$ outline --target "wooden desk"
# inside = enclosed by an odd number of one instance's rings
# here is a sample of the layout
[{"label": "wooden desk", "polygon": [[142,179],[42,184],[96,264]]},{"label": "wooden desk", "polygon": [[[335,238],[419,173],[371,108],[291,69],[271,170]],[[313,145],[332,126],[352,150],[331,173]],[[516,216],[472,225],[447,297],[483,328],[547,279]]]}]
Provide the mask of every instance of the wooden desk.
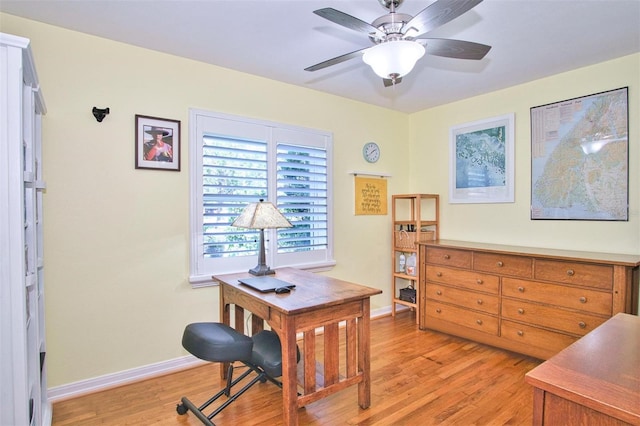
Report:
[{"label": "wooden desk", "polygon": [[[277,269],[275,278],[294,284],[296,288],[287,294],[261,293],[239,283],[237,279],[251,277],[248,273],[227,274],[212,276],[220,285],[220,295],[222,322],[231,325],[230,305],[235,305],[234,328],[244,334],[244,308],[253,313],[251,334],[255,334],[263,328],[263,319],[279,335],[282,345],[283,369],[283,424],[288,425],[298,425],[297,409],[353,385],[358,384],[358,402],[361,408],[368,408],[370,404],[370,297],[379,294],[380,290],[292,268]],[[324,371],[317,371],[321,366],[316,363],[316,331],[323,327]],[[302,357],[303,373],[299,387],[297,373],[297,333],[302,333]],[[340,369],[340,326],[341,321],[345,323],[344,367]]]},{"label": "wooden desk", "polygon": [[628,425],[640,425],[640,316],[619,313],[550,359],[529,372],[525,377],[526,382],[534,386],[534,425]]}]

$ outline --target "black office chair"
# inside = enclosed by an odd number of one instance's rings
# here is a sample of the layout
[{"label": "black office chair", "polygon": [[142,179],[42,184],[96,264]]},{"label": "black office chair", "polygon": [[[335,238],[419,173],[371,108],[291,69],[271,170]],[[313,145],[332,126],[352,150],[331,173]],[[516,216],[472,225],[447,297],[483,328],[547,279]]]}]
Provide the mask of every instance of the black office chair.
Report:
[{"label": "black office chair", "polygon": [[[187,397],[182,397],[181,402],[176,408],[178,414],[182,415],[190,411],[207,426],[215,426],[212,419],[255,384],[259,381],[263,383],[268,380],[282,388],[282,384],[274,378],[282,376],[282,362],[281,345],[278,335],[272,331],[262,331],[251,337],[242,334],[222,323],[208,322],[189,324],[184,330],[182,344],[185,349],[195,356],[203,360],[213,362],[230,362],[226,386],[198,408]],[[233,395],[231,391],[233,387],[253,372],[257,373],[255,377]],[[235,379],[233,379],[234,362],[242,362],[248,369]],[[209,414],[205,414],[204,410],[225,394],[228,399]],[[296,359],[300,359],[299,349]]]}]

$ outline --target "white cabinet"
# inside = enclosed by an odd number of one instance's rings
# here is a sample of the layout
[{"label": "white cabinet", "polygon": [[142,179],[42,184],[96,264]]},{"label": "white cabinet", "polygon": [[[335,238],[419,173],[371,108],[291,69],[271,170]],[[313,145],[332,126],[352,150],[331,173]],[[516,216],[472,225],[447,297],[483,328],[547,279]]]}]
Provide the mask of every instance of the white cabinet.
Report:
[{"label": "white cabinet", "polygon": [[44,309],[42,201],[44,186],[42,178],[41,119],[46,110],[40,89],[28,39],[0,33],[0,282],[0,425],[47,425],[51,423],[51,406],[47,400],[46,371],[46,350],[44,334]]}]

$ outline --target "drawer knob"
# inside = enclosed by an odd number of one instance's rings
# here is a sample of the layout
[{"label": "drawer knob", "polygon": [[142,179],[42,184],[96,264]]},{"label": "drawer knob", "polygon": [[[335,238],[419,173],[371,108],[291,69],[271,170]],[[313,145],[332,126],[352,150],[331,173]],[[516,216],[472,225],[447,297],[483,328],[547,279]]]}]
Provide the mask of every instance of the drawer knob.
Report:
[{"label": "drawer knob", "polygon": [[477,279],[477,281],[476,281],[478,285],[482,285],[483,284],[483,280],[481,279]]},{"label": "drawer knob", "polygon": [[523,308],[519,308],[518,311],[518,313],[522,315],[525,312]]},{"label": "drawer knob", "polygon": [[483,304],[483,300],[482,299],[478,299],[477,302],[478,305],[482,305]]},{"label": "drawer knob", "polygon": [[524,293],[525,292],[525,288],[523,287],[518,287],[518,291],[521,293]]},{"label": "drawer knob", "polygon": [[436,292],[437,295],[442,295],[442,291],[438,290]]},{"label": "drawer knob", "polygon": [[437,271],[436,276],[441,277],[442,276],[442,272],[438,272]]},{"label": "drawer knob", "polygon": [[587,302],[587,298],[583,296],[584,297],[580,297],[579,301],[584,304],[585,303]]},{"label": "drawer knob", "polygon": [[567,275],[570,276],[574,276],[575,272],[574,270],[570,269],[568,270],[567,271]]},{"label": "drawer knob", "polygon": [[446,254],[445,253],[444,258],[445,260],[449,260],[450,259],[450,255]]},{"label": "drawer knob", "polygon": [[476,322],[478,325],[482,325],[483,323],[484,322],[480,319],[476,320]]},{"label": "drawer knob", "polygon": [[441,309],[439,308],[437,308],[436,311],[436,313],[439,313],[437,314],[441,313]]},{"label": "drawer knob", "polygon": [[518,336],[523,336],[524,334],[525,333],[521,330],[520,330],[518,331],[517,332]]},{"label": "drawer knob", "polygon": [[579,324],[578,324],[581,329],[585,329],[586,328],[586,324],[583,322],[579,322]]},{"label": "drawer knob", "polygon": [[503,267],[503,265],[504,265],[502,261],[499,261],[496,263],[498,267]]}]

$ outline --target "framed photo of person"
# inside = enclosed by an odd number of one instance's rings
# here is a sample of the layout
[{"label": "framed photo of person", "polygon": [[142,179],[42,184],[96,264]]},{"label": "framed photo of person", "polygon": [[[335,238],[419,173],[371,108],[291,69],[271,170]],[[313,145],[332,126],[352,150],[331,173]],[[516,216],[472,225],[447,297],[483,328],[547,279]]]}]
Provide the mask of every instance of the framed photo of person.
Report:
[{"label": "framed photo of person", "polygon": [[180,121],[141,115],[135,115],[135,169],[150,169],[180,171],[180,148],[181,142]]}]

